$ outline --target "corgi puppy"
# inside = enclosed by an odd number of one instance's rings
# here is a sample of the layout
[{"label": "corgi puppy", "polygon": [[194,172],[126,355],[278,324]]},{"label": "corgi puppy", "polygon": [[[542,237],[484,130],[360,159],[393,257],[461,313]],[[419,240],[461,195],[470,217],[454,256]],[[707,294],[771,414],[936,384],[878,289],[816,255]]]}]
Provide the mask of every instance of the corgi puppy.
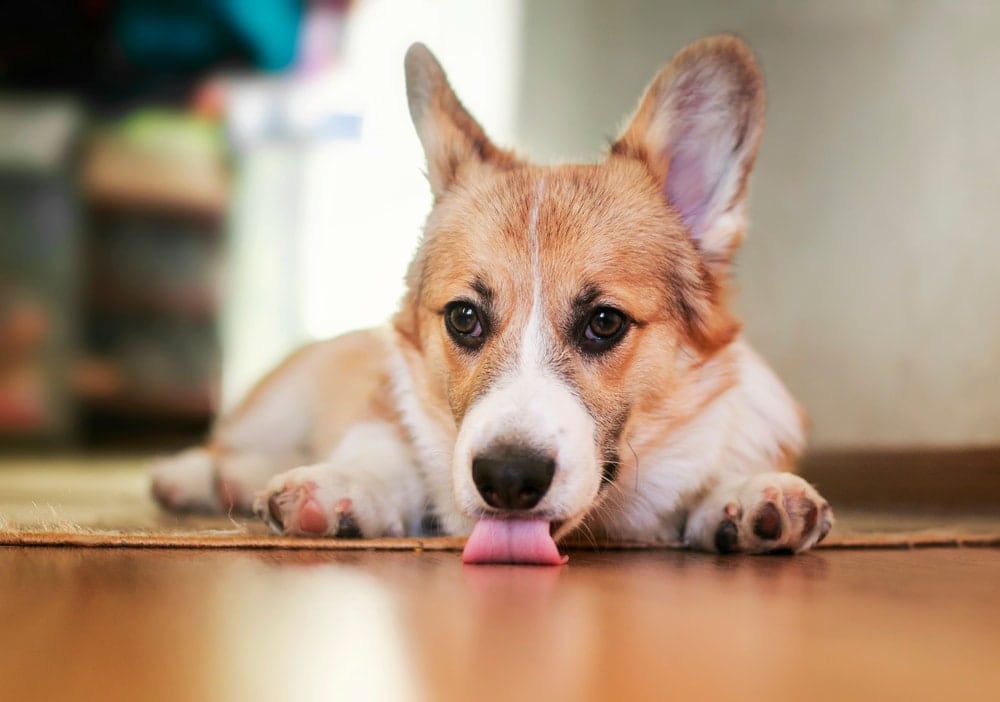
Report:
[{"label": "corgi puppy", "polygon": [[426,47],[415,43],[404,58],[409,109],[427,159],[427,174],[434,200],[399,309],[386,328],[356,332],[304,347],[264,378],[234,410],[219,420],[208,444],[157,463],[152,470],[154,495],[168,510],[251,510],[280,534],[370,537],[416,535],[435,524],[439,534],[467,535],[465,562],[562,563],[556,542],[576,532],[586,539],[686,545],[722,553],[807,550],[826,536],[834,519],[829,505],[807,482],[790,472],[804,445],[804,415],[772,371],[744,340],[728,302],[732,259],[745,234],[747,184],[764,127],[765,101],[761,72],[750,50],[735,36],[715,36],[687,46],[655,77],[621,135],[601,163],[539,166],[493,144],[455,96],[441,67]]}]

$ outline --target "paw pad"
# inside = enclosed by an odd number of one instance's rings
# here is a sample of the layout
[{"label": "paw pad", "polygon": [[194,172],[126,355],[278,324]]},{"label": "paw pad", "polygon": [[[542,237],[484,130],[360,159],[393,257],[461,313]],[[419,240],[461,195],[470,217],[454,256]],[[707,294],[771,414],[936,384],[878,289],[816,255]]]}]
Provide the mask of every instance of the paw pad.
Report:
[{"label": "paw pad", "polygon": [[718,553],[727,554],[739,551],[739,541],[738,526],[734,521],[728,520],[724,520],[719,525],[714,538],[714,544]]},{"label": "paw pad", "polygon": [[298,511],[298,520],[299,530],[304,533],[318,535],[325,534],[329,527],[327,516],[319,502],[314,498],[310,496],[305,499],[300,505]]},{"label": "paw pad", "polygon": [[753,533],[761,539],[770,540],[776,540],[780,538],[782,534],[782,522],[781,513],[776,504],[772,502],[767,502],[760,508],[754,516],[752,525]]},{"label": "paw pad", "polygon": [[353,505],[350,499],[345,498],[339,501],[336,508],[336,511],[339,518],[337,530],[335,536],[339,538],[363,538],[362,530],[356,521],[352,513]]}]

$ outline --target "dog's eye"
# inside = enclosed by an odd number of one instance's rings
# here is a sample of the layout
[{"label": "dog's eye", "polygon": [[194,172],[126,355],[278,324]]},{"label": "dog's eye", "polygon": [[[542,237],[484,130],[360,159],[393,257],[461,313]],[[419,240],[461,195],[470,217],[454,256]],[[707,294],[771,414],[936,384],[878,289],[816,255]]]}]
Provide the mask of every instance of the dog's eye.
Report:
[{"label": "dog's eye", "polygon": [[592,314],[585,330],[584,335],[587,340],[596,342],[607,341],[617,336],[623,331],[625,324],[624,315],[613,308],[598,308]]},{"label": "dog's eye", "polygon": [[592,312],[582,333],[581,346],[585,351],[594,352],[601,352],[609,349],[622,337],[628,326],[627,319],[623,313],[613,308],[605,307],[599,307]]},{"label": "dog's eye", "polygon": [[484,335],[484,328],[479,310],[471,303],[464,301],[455,301],[447,305],[444,315],[446,328],[453,340],[460,345],[469,348],[478,348],[482,343]]}]

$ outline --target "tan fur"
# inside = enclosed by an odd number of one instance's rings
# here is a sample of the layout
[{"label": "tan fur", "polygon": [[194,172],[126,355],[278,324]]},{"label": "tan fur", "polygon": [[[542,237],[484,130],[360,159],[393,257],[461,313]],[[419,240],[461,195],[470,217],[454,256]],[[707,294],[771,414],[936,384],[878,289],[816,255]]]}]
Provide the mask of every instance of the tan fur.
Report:
[{"label": "tan fur", "polygon": [[[531,194],[536,181],[544,176],[553,205],[541,213],[543,274],[554,286],[546,291],[553,314],[548,321],[557,329],[567,321],[554,315],[555,311],[565,311],[582,291],[597,285],[605,293],[604,300],[629,311],[636,321],[635,332],[615,357],[599,364],[599,374],[567,352],[567,361],[587,384],[590,400],[617,403],[607,392],[616,388],[629,398],[641,394],[635,384],[653,384],[662,389],[671,363],[663,363],[670,351],[682,345],[699,358],[707,357],[732,340],[739,328],[724,305],[722,296],[669,208],[655,195],[655,185],[640,163],[614,157],[604,166],[521,167],[512,171],[477,175],[472,184],[459,183],[436,209],[427,226],[427,239],[410,274],[410,293],[395,320],[396,328],[434,364],[447,368],[448,388],[441,387],[459,421],[467,406],[511,354],[511,337],[515,338],[531,304],[530,281],[526,280],[528,244],[525,232]],[[463,294],[475,295],[473,281],[480,280],[496,292],[496,316],[503,321],[488,351],[472,358],[448,343],[440,317],[446,303]]]},{"label": "tan fur", "polygon": [[[423,499],[448,532],[463,533],[486,511],[468,475],[473,455],[492,440],[533,442],[565,460],[537,514],[559,525],[558,536],[578,527],[616,538],[663,540],[682,538],[701,548],[729,550],[805,549],[821,538],[833,518],[818,494],[796,476],[773,477],[790,468],[803,445],[804,415],[771,371],[739,337],[740,326],[728,306],[731,258],[744,237],[747,184],[763,128],[764,94],[759,68],[745,44],[732,37],[713,37],[686,48],[654,79],[630,122],[601,164],[538,167],[493,144],[454,95],[438,63],[422,45],[411,48],[406,61],[409,108],[428,159],[428,177],[435,200],[419,248],[407,274],[407,291],[389,330],[359,332],[306,348],[269,375],[219,427],[214,442],[217,452],[301,450],[318,463],[274,478],[255,506],[275,528],[310,531],[299,518],[323,507],[328,533],[336,533],[346,494],[369,530],[406,531]],[[600,306],[622,311],[629,325],[618,343],[604,353],[586,352],[580,336],[590,314]],[[459,345],[446,329],[445,309],[457,300],[477,306],[484,329],[483,344],[474,351]],[[774,544],[753,534],[752,512],[762,503],[785,499],[784,524],[800,529]],[[360,435],[385,437],[386,446],[370,448],[371,477],[365,477],[365,447],[355,445]],[[185,470],[192,475],[211,461],[188,455]],[[553,419],[546,403],[568,414]],[[425,492],[412,494],[417,475]],[[534,394],[536,385],[559,397]],[[269,422],[278,438],[265,436]]]},{"label": "tan fur", "polygon": [[383,331],[363,330],[344,335],[334,340],[314,343],[299,349],[263,378],[232,411],[219,420],[210,443],[216,451],[245,450],[254,437],[245,428],[255,424],[254,414],[267,404],[269,397],[297,385],[296,399],[305,405],[309,419],[304,425],[299,441],[303,450],[313,455],[320,455],[334,447],[351,424],[376,418],[391,422],[398,422],[398,412],[391,400],[390,380],[386,368],[389,351],[387,337]]}]

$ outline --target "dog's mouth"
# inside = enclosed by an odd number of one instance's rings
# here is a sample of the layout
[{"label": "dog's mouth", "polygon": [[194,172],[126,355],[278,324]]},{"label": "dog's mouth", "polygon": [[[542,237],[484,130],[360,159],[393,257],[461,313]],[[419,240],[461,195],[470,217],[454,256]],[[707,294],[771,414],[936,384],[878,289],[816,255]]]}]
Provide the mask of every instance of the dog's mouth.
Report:
[{"label": "dog's mouth", "polygon": [[563,523],[537,518],[526,518],[516,519],[493,516],[484,516],[479,519],[467,541],[463,553],[463,562],[467,564],[508,564],[563,565],[569,558],[560,554],[553,537],[560,529]]}]

